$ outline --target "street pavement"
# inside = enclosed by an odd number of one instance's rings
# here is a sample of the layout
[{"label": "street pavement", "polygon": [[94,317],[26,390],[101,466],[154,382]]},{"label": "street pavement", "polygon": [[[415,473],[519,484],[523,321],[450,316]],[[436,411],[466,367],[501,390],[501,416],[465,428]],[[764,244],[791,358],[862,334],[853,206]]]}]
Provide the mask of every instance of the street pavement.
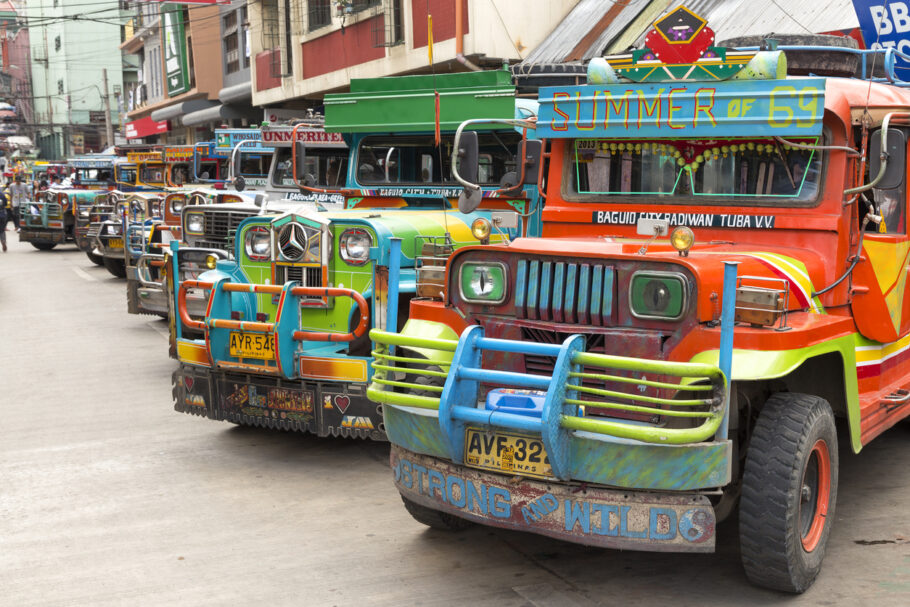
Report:
[{"label": "street pavement", "polygon": [[113,605],[731,605],[910,605],[910,422],[892,429],[856,456],[843,448],[836,521],[822,574],[810,591],[796,598],[756,588],[746,581],[739,562],[735,520],[720,525],[717,554],[707,555],[636,553],[587,548],[531,535],[479,527],[455,535],[430,530],[410,519],[393,487],[386,444],[316,437],[233,426],[173,412],[170,379],[176,363],[167,356],[166,324],[152,317],[127,315],[124,284],[69,245],[41,253],[9,233],[10,250],[0,258],[0,606]]}]

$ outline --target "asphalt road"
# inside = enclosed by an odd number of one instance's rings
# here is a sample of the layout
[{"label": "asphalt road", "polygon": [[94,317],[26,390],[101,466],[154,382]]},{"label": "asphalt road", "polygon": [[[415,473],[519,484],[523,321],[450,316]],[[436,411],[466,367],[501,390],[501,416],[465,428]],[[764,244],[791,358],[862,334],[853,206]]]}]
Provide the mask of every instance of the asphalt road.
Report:
[{"label": "asphalt road", "polygon": [[10,232],[10,249],[0,259],[0,605],[660,605],[910,605],[910,423],[891,430],[857,456],[843,449],[836,521],[823,570],[812,590],[793,598],[750,586],[740,568],[735,521],[720,526],[717,554],[695,556],[609,551],[581,547],[535,536],[480,527],[456,535],[427,530],[408,516],[393,487],[386,444],[329,439],[239,427],[176,413],[172,409],[170,377],[176,363],[168,358],[165,322],[126,313],[125,286],[68,244],[50,252],[38,252]]}]

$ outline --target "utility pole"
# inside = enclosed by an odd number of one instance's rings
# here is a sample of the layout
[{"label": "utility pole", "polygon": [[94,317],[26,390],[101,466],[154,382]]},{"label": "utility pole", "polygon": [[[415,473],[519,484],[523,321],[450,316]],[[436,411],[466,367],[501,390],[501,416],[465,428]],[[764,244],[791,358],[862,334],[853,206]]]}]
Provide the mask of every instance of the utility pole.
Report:
[{"label": "utility pole", "polygon": [[105,148],[114,145],[114,141],[113,130],[111,121],[108,83],[107,70],[105,67],[102,71],[103,77],[103,97],[105,117],[106,139],[107,139]]}]

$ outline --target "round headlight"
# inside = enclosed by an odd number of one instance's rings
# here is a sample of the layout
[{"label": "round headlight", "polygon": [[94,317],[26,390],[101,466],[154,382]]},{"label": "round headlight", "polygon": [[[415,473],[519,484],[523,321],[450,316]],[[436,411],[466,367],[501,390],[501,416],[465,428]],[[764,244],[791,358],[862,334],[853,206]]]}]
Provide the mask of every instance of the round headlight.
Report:
[{"label": "round headlight", "polygon": [[346,262],[352,265],[364,265],[369,259],[369,255],[372,244],[372,239],[370,235],[366,230],[358,228],[345,230],[339,238],[339,252],[342,259]]},{"label": "round headlight", "polygon": [[472,233],[475,238],[482,241],[488,239],[491,233],[491,224],[486,218],[476,218],[471,226]]},{"label": "round headlight", "polygon": [[169,198],[169,202],[170,212],[176,215],[180,213],[185,205],[186,199],[185,195],[174,195]]},{"label": "round headlight", "polygon": [[506,292],[506,270],[504,264],[494,263],[468,262],[462,265],[460,272],[460,278],[461,296],[465,301],[483,303],[501,303],[505,300]]},{"label": "round headlight", "polygon": [[670,239],[672,246],[683,255],[687,254],[689,249],[694,245],[694,233],[690,228],[683,226],[678,226],[671,232]]},{"label": "round headlight", "polygon": [[208,269],[213,270],[216,268],[217,258],[215,255],[207,255],[205,259],[205,265]]},{"label": "round headlight", "polygon": [[268,228],[258,226],[254,226],[247,230],[245,238],[245,250],[248,257],[254,261],[267,261],[270,257],[270,232]]},{"label": "round headlight", "polygon": [[201,234],[204,232],[204,216],[200,213],[191,213],[186,215],[186,221],[185,223],[187,232]]}]

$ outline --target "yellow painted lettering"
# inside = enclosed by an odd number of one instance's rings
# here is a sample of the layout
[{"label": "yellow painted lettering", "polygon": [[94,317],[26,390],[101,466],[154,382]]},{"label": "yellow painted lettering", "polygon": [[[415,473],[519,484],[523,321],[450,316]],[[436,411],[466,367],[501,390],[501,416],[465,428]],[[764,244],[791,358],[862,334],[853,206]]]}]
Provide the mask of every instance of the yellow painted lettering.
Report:
[{"label": "yellow painted lettering", "polygon": [[686,125],[680,124],[673,124],[674,117],[674,113],[682,109],[682,105],[673,105],[673,97],[675,93],[681,92],[685,92],[686,88],[676,88],[670,90],[668,96],[668,116],[667,123],[670,128],[675,129],[684,129]]},{"label": "yellow painted lettering", "polygon": [[595,91],[592,97],[592,114],[589,126],[583,126],[581,123],[581,104],[580,93],[576,92],[576,126],[578,130],[593,130],[596,128],[597,110],[597,95],[602,91]]},{"label": "yellow painted lettering", "polygon": [[570,120],[570,116],[558,108],[557,98],[564,99],[570,99],[570,95],[565,92],[555,92],[553,95],[553,111],[564,119],[561,125],[557,125],[556,119],[551,121],[551,129],[554,131],[567,131]]},{"label": "yellow painted lettering", "polygon": [[659,89],[654,97],[653,102],[649,107],[647,97],[641,90],[637,90],[638,104],[638,114],[637,127],[641,129],[643,116],[650,118],[654,118],[656,127],[660,129],[660,119],[661,99],[664,89]]},{"label": "yellow painted lettering", "polygon": [[[695,93],[695,106],[693,118],[693,128],[697,126],[699,113],[704,113],[708,118],[712,126],[716,128],[717,124],[712,112],[715,100],[714,96],[716,89],[712,88],[700,88]],[[707,100],[700,99],[700,96],[708,96]]]},{"label": "yellow painted lettering", "polygon": [[[775,128],[785,128],[789,126],[793,120],[793,111],[788,105],[781,105],[776,102],[779,96],[793,97],[796,92],[794,87],[790,86],[780,86],[774,88],[771,92],[769,100],[769,114],[768,121],[770,125]],[[775,118],[777,114],[782,114],[782,119]]]}]

